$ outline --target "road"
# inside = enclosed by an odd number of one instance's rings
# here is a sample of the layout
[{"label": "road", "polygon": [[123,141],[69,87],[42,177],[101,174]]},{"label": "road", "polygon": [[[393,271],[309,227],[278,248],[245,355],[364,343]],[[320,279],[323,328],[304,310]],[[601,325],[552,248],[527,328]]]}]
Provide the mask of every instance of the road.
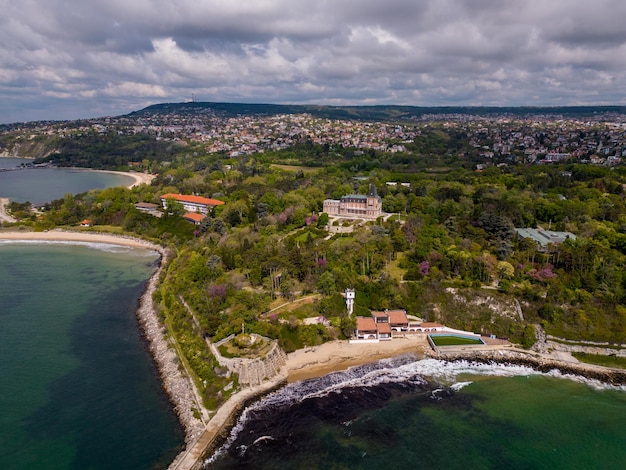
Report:
[{"label": "road", "polygon": [[16,219],[7,214],[6,210],[6,206],[10,203],[8,198],[0,198],[0,222],[5,222],[12,223],[16,222]]}]

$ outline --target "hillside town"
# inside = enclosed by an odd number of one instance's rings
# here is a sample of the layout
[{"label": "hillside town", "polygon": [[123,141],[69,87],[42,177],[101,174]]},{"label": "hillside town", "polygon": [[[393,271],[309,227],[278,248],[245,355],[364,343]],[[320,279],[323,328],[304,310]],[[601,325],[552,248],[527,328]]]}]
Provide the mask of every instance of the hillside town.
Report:
[{"label": "hillside town", "polygon": [[413,153],[424,150],[424,144],[436,138],[439,129],[453,136],[456,142],[447,142],[446,152],[462,158],[483,159],[478,169],[486,168],[491,163],[554,163],[567,161],[612,166],[619,164],[626,155],[626,115],[604,113],[583,118],[541,114],[530,116],[503,115],[486,117],[468,114],[432,114],[392,122],[321,118],[308,114],[249,115],[225,116],[207,107],[193,112],[144,113],[77,121],[50,122],[51,121],[0,126],[0,136],[13,135],[12,139],[0,139],[0,155],[8,156],[17,154],[21,144],[46,137],[74,138],[87,134],[147,135],[158,141],[200,144],[207,154],[220,153],[228,157],[282,150],[298,144],[317,145],[328,151],[334,148],[351,148],[358,152],[374,151],[393,153]]}]

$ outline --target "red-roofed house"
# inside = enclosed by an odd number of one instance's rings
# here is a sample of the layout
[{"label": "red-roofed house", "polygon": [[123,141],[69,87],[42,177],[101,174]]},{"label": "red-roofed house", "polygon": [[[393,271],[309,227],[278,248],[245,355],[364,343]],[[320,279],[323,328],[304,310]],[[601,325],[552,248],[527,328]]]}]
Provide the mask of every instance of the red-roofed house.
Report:
[{"label": "red-roofed house", "polygon": [[195,225],[199,225],[206,217],[206,215],[196,212],[189,212],[185,214],[184,213],[183,218],[195,224]]},{"label": "red-roofed house", "polygon": [[357,339],[378,339],[378,330],[375,322],[373,318],[369,317],[356,317],[357,335]]},{"label": "red-roofed house", "polygon": [[388,322],[382,322],[376,324],[378,332],[378,339],[383,340],[391,340],[391,328]]},{"label": "red-roofed house", "polygon": [[372,312],[372,317],[356,317],[357,323],[357,339],[368,339],[391,340],[391,327],[388,321],[388,316],[382,312]]},{"label": "red-roofed house", "polygon": [[161,196],[161,201],[165,209],[167,209],[168,200],[174,200],[182,204],[185,210],[192,212],[197,212],[206,215],[213,207],[224,204],[224,202],[219,200],[207,198],[199,196],[168,193]]},{"label": "red-roofed house", "polygon": [[389,323],[392,331],[407,331],[409,325],[406,310],[402,309],[396,310],[390,310],[386,311],[389,317]]},{"label": "red-roofed house", "polygon": [[401,332],[403,331],[407,331],[409,324],[407,316],[406,311],[402,309],[396,310],[372,311],[372,316],[377,324],[387,323],[390,327],[391,331]]},{"label": "red-roofed house", "polygon": [[380,323],[388,323],[389,321],[388,315],[384,312],[380,311],[372,311],[371,314],[377,324]]}]

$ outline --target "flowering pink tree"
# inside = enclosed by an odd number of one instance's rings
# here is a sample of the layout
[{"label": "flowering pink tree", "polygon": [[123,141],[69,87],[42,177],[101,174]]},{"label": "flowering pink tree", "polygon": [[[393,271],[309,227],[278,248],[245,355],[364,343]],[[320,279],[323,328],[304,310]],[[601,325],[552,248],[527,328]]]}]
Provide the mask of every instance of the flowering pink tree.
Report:
[{"label": "flowering pink tree", "polygon": [[552,271],[554,265],[548,264],[545,267],[539,270],[535,269],[532,269],[527,272],[527,275],[533,279],[537,280],[542,282],[550,279],[554,279],[558,277],[558,275]]},{"label": "flowering pink tree", "polygon": [[419,266],[419,273],[424,276],[426,276],[429,274],[430,268],[430,263],[427,261],[423,261]]}]

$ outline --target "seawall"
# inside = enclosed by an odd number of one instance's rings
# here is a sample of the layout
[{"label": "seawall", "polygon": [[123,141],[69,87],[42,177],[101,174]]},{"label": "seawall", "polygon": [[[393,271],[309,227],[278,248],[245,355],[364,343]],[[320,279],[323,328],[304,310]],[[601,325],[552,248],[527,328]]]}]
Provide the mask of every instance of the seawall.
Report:
[{"label": "seawall", "polygon": [[451,361],[464,360],[486,363],[492,362],[513,364],[525,366],[544,373],[557,370],[563,374],[580,376],[615,386],[626,386],[626,370],[614,369],[590,364],[567,362],[551,358],[534,353],[521,350],[496,350],[494,351],[456,352],[447,354],[443,353],[439,354],[432,353],[428,356]]}]

